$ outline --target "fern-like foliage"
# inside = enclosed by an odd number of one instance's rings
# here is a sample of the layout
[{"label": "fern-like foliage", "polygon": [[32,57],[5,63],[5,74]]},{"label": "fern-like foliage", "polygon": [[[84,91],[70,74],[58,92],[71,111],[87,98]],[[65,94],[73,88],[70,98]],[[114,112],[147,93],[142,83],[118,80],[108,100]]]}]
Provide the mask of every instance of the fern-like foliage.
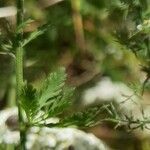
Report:
[{"label": "fern-like foliage", "polygon": [[22,107],[24,110],[25,111],[28,122],[33,124],[35,123],[39,123],[42,121],[44,121],[50,117],[56,117],[57,115],[62,113],[70,104],[70,100],[73,94],[73,88],[68,88],[64,87],[66,78],[65,70],[64,68],[60,68],[55,72],[51,73],[45,81],[43,81],[43,86],[38,90],[34,89],[31,85],[25,85],[25,86],[22,93],[22,98],[20,102]]},{"label": "fern-like foliage", "polygon": [[67,109],[72,103],[71,99],[73,95],[74,91],[74,88],[64,88],[62,95],[59,97],[57,97],[53,104],[52,104],[48,107],[52,109],[49,109],[48,114],[49,117],[56,116],[58,115]]},{"label": "fern-like foliage", "polygon": [[32,85],[27,85],[27,83],[24,87],[23,91],[22,92],[22,96],[21,96],[22,98],[20,102],[20,103],[26,114],[28,121],[31,122],[37,114],[38,112],[38,103],[36,97],[36,89],[34,89]]},{"label": "fern-like foliage", "polygon": [[59,99],[63,92],[63,88],[65,84],[66,77],[65,70],[62,68],[60,69],[56,72],[50,74],[46,80],[45,80],[41,89],[39,92],[38,97],[39,104],[41,108],[48,105],[52,105],[50,104],[53,103],[55,99]]},{"label": "fern-like foliage", "polygon": [[103,108],[98,106],[96,107],[90,108],[81,112],[78,112],[64,118],[59,121],[61,122],[57,125],[65,127],[70,126],[77,126],[82,128],[85,127],[90,127],[95,125],[99,122],[98,118],[99,119],[100,112],[104,111],[103,110]]},{"label": "fern-like foliage", "polygon": [[64,127],[71,126],[83,128],[86,128],[94,126],[102,122],[103,122],[103,120],[106,116],[108,113],[108,117],[111,116],[108,112],[109,109],[111,109],[110,104],[102,104],[104,105],[91,107],[85,109],[85,110],[68,115],[63,118],[60,118],[60,121],[58,123],[54,124],[50,123],[45,125],[48,127]]},{"label": "fern-like foliage", "polygon": [[[55,72],[51,73],[43,83],[40,89],[38,90],[27,84],[25,85],[23,90],[20,103],[26,115],[27,124],[30,126],[36,126],[57,127],[65,127],[70,126],[85,127],[89,127],[94,125],[98,123],[99,114],[103,111],[105,110],[106,112],[106,107],[103,106],[90,108],[80,112],[76,112],[71,114],[67,114],[64,118],[63,115],[62,115],[67,108],[72,104],[72,97],[74,92],[74,88],[66,86],[65,84],[66,78],[65,68],[60,68]],[[59,118],[59,121],[56,123],[49,123],[47,119],[55,117]]]}]

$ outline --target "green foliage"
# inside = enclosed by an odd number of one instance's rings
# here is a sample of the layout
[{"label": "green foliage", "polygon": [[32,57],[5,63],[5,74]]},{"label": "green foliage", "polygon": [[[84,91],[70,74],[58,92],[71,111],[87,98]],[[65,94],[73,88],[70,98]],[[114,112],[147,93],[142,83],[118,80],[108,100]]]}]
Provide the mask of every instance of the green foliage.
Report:
[{"label": "green foliage", "polygon": [[[126,17],[123,21],[123,23],[121,26],[121,28],[116,29],[115,37],[116,37],[118,42],[123,45],[126,46],[127,49],[133,52],[140,62],[141,68],[142,71],[145,72],[146,76],[146,78],[144,82],[143,81],[142,94],[144,91],[144,89],[147,82],[149,81],[150,77],[150,18],[150,10],[149,3],[147,0],[141,1],[136,0],[130,3],[128,1],[129,7],[129,9],[126,15]],[[129,25],[129,20],[132,23],[130,24]]]},{"label": "green foliage", "polygon": [[[97,49],[103,66],[102,74],[108,74],[106,75],[114,74],[117,79],[119,78],[118,74],[120,74],[120,79],[130,72],[125,71],[130,67],[125,65],[128,60],[127,58],[123,59],[121,58],[120,62],[116,61],[118,51],[112,52],[110,50],[114,47],[120,50],[127,50],[132,51],[141,62],[141,70],[145,72],[147,75],[143,85],[143,90],[150,77],[150,23],[149,16],[150,18],[149,0],[114,0],[112,1],[108,0],[104,1],[96,0],[81,0],[81,5],[80,12],[82,16],[86,40],[88,44],[87,48],[92,55],[94,54],[94,50]],[[123,125],[127,126],[131,129],[141,128],[142,129],[147,128],[147,124],[150,124],[149,119],[145,117],[142,110],[143,117],[141,120],[135,119],[132,115],[130,116],[118,113],[117,108],[114,104],[105,105],[84,110],[85,111],[65,115],[67,116],[63,117],[64,113],[69,107],[71,105],[74,88],[69,87],[65,85],[66,77],[65,69],[61,68],[49,75],[46,80],[44,80],[40,89],[36,89],[31,85],[25,82],[22,92],[19,103],[25,114],[24,120],[27,125],[32,126],[63,127],[71,126],[88,127],[95,125],[102,122],[112,122],[116,124],[116,127]],[[26,26],[34,21],[30,19],[20,23],[14,31],[8,23],[4,23],[4,27],[6,24],[6,31],[0,34],[0,47],[2,51],[0,54],[5,54],[13,56],[15,59],[14,52],[16,42],[20,44],[19,46],[24,47],[31,43],[34,39],[38,38],[31,50],[29,54],[33,53],[33,59],[36,59],[34,49],[41,51],[41,46],[43,49],[43,45],[47,45],[46,50],[51,49],[51,52],[46,52],[51,58],[51,63],[54,68],[57,57],[56,55],[62,54],[66,49],[73,50],[75,49],[73,24],[71,16],[72,12],[69,1],[65,1],[61,4],[53,7],[46,10],[46,21],[55,23],[55,30],[47,30],[50,26],[49,24],[44,25],[29,33],[24,33],[24,39],[16,39],[17,35],[22,33]],[[47,123],[47,120],[52,117],[58,117],[59,121],[56,123]],[[140,88],[133,87],[134,95],[139,96]],[[38,56],[38,62],[41,63],[44,58]],[[124,102],[128,100],[132,100],[132,96],[127,96]],[[120,73],[121,68],[123,68],[125,75]],[[107,116],[103,116],[103,112],[107,112]],[[108,48],[111,52],[108,55]],[[53,67],[49,65],[47,68],[49,71],[49,67]],[[93,56],[95,60],[97,56]],[[119,68],[119,72],[115,71]],[[40,38],[39,36],[45,34]],[[121,65],[118,67],[119,62]],[[37,7],[36,5],[32,7]]]},{"label": "green foliage", "polygon": [[28,19],[26,20],[19,25],[16,29],[15,33],[16,31],[16,35],[17,34],[21,32],[23,31],[21,30],[24,30],[26,26],[35,21],[31,20],[33,19]]},{"label": "green foliage", "polygon": [[[50,26],[51,25],[47,24],[45,25],[44,25],[40,27],[34,31],[29,34],[27,38],[23,40],[21,44],[22,46],[23,47],[27,45],[29,43],[35,39],[39,36],[45,33],[45,31],[47,31]],[[30,23],[32,22],[28,22],[26,23]],[[25,23],[25,25],[26,25],[26,24]]]},{"label": "green foliage", "polygon": [[71,100],[74,92],[74,88],[70,88],[66,87],[68,88],[65,87],[61,96],[56,98],[56,99],[53,104],[49,107],[49,115],[48,115],[49,117],[56,116],[60,114],[68,108],[69,108],[69,107],[72,103],[72,101]]},{"label": "green foliage", "polygon": [[23,88],[21,99],[22,98],[20,102],[21,105],[25,112],[29,122],[31,122],[37,114],[38,112],[38,103],[36,99],[36,89],[33,88],[32,85],[25,84],[27,85],[24,86],[24,90]]},{"label": "green foliage", "polygon": [[95,125],[97,124],[99,120],[98,120],[100,113],[101,111],[102,113],[103,108],[101,107],[92,107],[94,108],[90,108],[81,112],[78,112],[64,118],[60,120],[59,124],[57,125],[60,126],[66,127],[69,126],[76,126],[81,128],[94,126]]},{"label": "green foliage", "polygon": [[62,118],[60,118],[59,122],[55,124],[50,123],[45,125],[48,127],[66,127],[71,126],[75,127],[86,128],[94,126],[104,121],[102,121],[104,117],[104,115],[102,115],[108,111],[106,110],[110,108],[110,104],[105,104],[101,106],[94,106],[84,109],[83,111],[75,112],[66,116]]},{"label": "green foliage", "polygon": [[[66,74],[64,68],[60,68],[55,72],[51,73],[43,83],[43,84],[39,90],[34,89],[31,85],[26,84],[24,87],[21,98],[20,103],[26,115],[27,121],[26,121],[29,126],[33,125],[37,126],[58,127],[77,126],[82,128],[85,127],[90,127],[97,124],[99,121],[99,117],[100,113],[104,111],[108,106],[105,105],[100,107],[99,106],[90,108],[81,112],[70,114],[64,117],[63,116],[64,111],[69,108],[69,107],[72,103],[72,97],[74,92],[74,88],[70,87],[67,87],[65,84],[66,78]],[[46,120],[52,117],[57,117],[59,118],[59,122],[55,123],[47,123]]]},{"label": "green foliage", "polygon": [[60,95],[62,92],[64,85],[65,85],[66,75],[64,71],[64,69],[61,69],[49,75],[47,79],[45,80],[41,89],[39,93],[38,100],[39,98],[39,103],[41,108],[49,103],[49,99],[51,103],[52,101],[53,103],[53,100],[59,96],[60,96]]},{"label": "green foliage", "polygon": [[59,114],[63,112],[68,105],[69,107],[71,96],[72,98],[73,90],[74,89],[64,87],[65,85],[66,76],[64,68],[60,68],[55,72],[51,73],[45,81],[43,81],[43,85],[40,89],[39,91],[35,89],[30,85],[25,85],[22,94],[22,100],[20,101],[21,105],[25,112],[29,122],[34,124],[36,122],[40,123],[38,122],[45,120],[50,117],[55,117]]}]

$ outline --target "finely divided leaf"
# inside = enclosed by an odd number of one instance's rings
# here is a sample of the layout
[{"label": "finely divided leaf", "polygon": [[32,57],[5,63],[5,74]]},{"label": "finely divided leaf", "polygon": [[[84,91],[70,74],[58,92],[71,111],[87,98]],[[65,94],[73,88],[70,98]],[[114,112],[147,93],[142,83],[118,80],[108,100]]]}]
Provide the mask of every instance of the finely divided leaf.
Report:
[{"label": "finely divided leaf", "polygon": [[65,70],[64,68],[60,68],[55,72],[51,73],[48,77],[43,83],[43,85],[39,91],[38,91],[35,89],[30,85],[26,85],[23,90],[22,95],[22,100],[20,101],[21,105],[25,112],[29,123],[36,124],[36,125],[41,123],[41,121],[47,121],[45,120],[51,117],[55,117],[62,113],[69,107],[71,103],[71,99],[73,94],[74,88],[66,87],[65,85],[66,75]]},{"label": "finely divided leaf", "polygon": [[32,85],[28,85],[24,86],[24,89],[23,89],[20,103],[26,114],[28,121],[32,121],[35,116],[37,115],[38,111],[38,101],[36,99],[36,89],[33,88]]},{"label": "finely divided leaf", "polygon": [[55,72],[51,73],[46,80],[45,80],[41,89],[38,96],[38,100],[40,107],[41,108],[47,105],[48,104],[53,103],[56,99],[56,97],[57,99],[59,95],[60,96],[63,90],[64,85],[65,85],[66,76],[65,69],[63,68],[61,68]]},{"label": "finely divided leaf", "polygon": [[67,87],[69,88],[64,88],[63,93],[59,96],[61,97],[57,97],[50,107],[50,109],[48,111],[49,117],[52,117],[60,114],[70,106],[72,102],[71,98],[72,98],[74,92],[74,88]]},{"label": "finely divided leaf", "polygon": [[17,34],[21,32],[22,32],[23,29],[28,25],[34,21],[35,20],[29,19],[28,19],[25,21],[17,27],[16,32]]},{"label": "finely divided leaf", "polygon": [[[71,115],[67,116],[64,118],[60,119],[60,122],[52,126],[61,127],[74,126],[75,126],[84,128],[82,127],[90,127],[95,125],[99,122],[97,120],[100,112],[104,109],[99,107],[93,107],[95,108],[90,108],[81,112],[78,112]],[[47,128],[48,127],[50,126],[51,128],[52,124],[47,124]]]},{"label": "finely divided leaf", "polygon": [[22,47],[24,47],[25,46],[33,40],[40,36],[41,35],[45,33],[45,31],[47,31],[50,26],[51,25],[48,24],[44,25],[40,27],[36,30],[29,34],[29,36],[25,39],[24,40],[22,43]]}]

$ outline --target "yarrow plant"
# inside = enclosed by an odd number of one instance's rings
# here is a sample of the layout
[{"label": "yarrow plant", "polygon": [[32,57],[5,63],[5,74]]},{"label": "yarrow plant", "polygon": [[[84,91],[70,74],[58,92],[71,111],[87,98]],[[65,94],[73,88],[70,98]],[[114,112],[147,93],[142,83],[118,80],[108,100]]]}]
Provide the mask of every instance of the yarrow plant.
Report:
[{"label": "yarrow plant", "polygon": [[[18,110],[18,115],[20,138],[20,143],[19,148],[22,150],[26,149],[25,142],[26,144],[26,135],[29,128],[34,126],[43,127],[50,127],[48,128],[57,127],[65,127],[69,126],[88,127],[104,122],[110,122],[115,123],[116,127],[124,125],[128,126],[132,130],[138,128],[145,129],[143,128],[148,128],[147,124],[150,124],[150,119],[145,116],[143,111],[141,111],[143,115],[143,119],[135,119],[132,115],[128,116],[120,113],[118,111],[113,103],[107,104],[100,106],[95,107],[82,112],[78,112],[73,114],[62,117],[63,112],[71,105],[71,101],[74,91],[74,87],[68,87],[65,82],[67,77],[64,68],[60,68],[53,72],[44,80],[40,89],[37,89],[30,84],[24,79],[23,72],[23,67],[25,46],[40,35],[44,34],[46,30],[50,29],[50,25],[48,24],[41,26],[37,30],[30,33],[27,38],[24,38],[24,28],[33,21],[31,20],[24,20],[24,0],[16,0],[17,12],[17,18],[16,16],[17,23],[15,32],[11,40],[8,41],[8,43],[2,43],[1,48],[6,51],[2,52],[11,55],[15,59],[16,65],[16,99]],[[141,59],[146,59],[143,66],[142,65],[142,70],[146,73],[147,77],[143,85],[143,90],[150,77],[150,39],[149,35],[150,31],[150,21],[147,19],[141,19],[141,24],[138,24],[136,30],[128,35],[124,39],[125,35],[120,31],[116,31],[115,39],[123,45],[125,45],[130,49],[138,56],[139,50],[144,51],[144,55]],[[131,5],[127,6],[125,3],[121,3],[115,7],[117,7],[123,11],[127,11]],[[57,117],[58,121],[54,123],[49,122],[49,118],[53,117]],[[144,37],[142,44],[138,42]],[[107,112],[107,115],[102,115]]]}]

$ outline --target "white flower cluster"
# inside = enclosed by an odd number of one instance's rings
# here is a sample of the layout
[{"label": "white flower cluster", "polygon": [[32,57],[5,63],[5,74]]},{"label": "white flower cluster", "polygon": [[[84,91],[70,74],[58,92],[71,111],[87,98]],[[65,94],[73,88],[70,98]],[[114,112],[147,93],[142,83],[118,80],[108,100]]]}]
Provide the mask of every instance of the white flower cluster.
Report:
[{"label": "white flower cluster", "polygon": [[[33,127],[28,131],[27,135],[27,139],[26,146],[27,150],[40,150],[44,149],[53,150],[53,149],[58,150],[70,149],[77,150],[108,150],[107,146],[100,140],[97,138],[92,134],[88,134],[76,129],[70,128],[43,128]],[[9,129],[9,128],[6,123],[9,117],[17,115],[17,111],[16,107],[11,109],[7,109],[0,112],[0,138],[0,144],[18,144],[19,142],[19,131]]]},{"label": "white flower cluster", "polygon": [[43,148],[48,148],[53,150],[54,148],[57,150],[62,150],[71,148],[75,150],[108,150],[102,141],[101,141],[91,134],[87,134],[83,132],[76,129],[70,128],[53,128],[51,129],[47,128],[43,128],[39,131],[36,130],[35,132],[32,131],[36,129],[32,127],[31,132],[33,134],[29,134],[27,138],[28,140],[27,144],[27,148],[30,150],[40,150]]},{"label": "white flower cluster", "polygon": [[83,104],[85,105],[89,105],[96,102],[106,102],[115,101],[120,106],[120,110],[126,114],[127,115],[133,113],[133,116],[135,113],[135,117],[142,117],[141,111],[141,107],[140,98],[135,94],[133,90],[123,83],[121,82],[115,82],[111,81],[111,79],[107,77],[105,77],[99,82],[98,82],[96,86],[89,89],[84,92],[83,97]]},{"label": "white flower cluster", "polygon": [[124,107],[127,108],[131,110],[133,109],[133,101],[134,101],[137,102],[138,100],[138,98],[135,94],[134,96],[134,91],[127,86],[121,82],[112,82],[110,78],[106,77],[105,77],[101,79],[102,80],[98,82],[96,86],[89,89],[84,92],[83,97],[83,103],[86,105],[92,104],[93,103],[97,101],[95,100],[102,101],[108,101],[108,102],[112,100],[116,101],[117,104],[124,102],[126,98],[126,96],[131,96],[132,94],[132,101],[126,101],[126,103],[124,103]]},{"label": "white flower cluster", "polygon": [[11,109],[7,109],[0,112],[0,144],[4,143],[9,144],[17,144],[19,140],[19,132],[17,131],[10,131],[12,130],[8,128],[6,124],[7,119],[12,115],[17,114],[17,108],[13,108]]}]

